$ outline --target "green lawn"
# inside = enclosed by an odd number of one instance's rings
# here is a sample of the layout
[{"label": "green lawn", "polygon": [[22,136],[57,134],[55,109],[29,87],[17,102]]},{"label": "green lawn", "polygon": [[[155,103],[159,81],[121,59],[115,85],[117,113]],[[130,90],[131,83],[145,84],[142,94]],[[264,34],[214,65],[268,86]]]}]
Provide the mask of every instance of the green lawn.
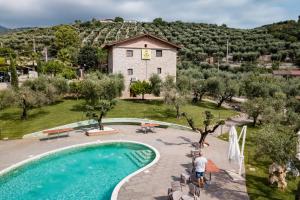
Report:
[{"label": "green lawn", "polygon": [[[288,188],[283,192],[278,190],[276,186],[270,186],[268,183],[268,166],[272,163],[269,159],[265,157],[255,157],[255,134],[259,131],[259,127],[255,127],[248,126],[247,131],[247,135],[245,149],[246,178],[247,190],[251,200],[271,200],[269,199],[276,200],[295,200],[295,191],[297,187],[297,184],[300,178],[289,177],[287,178],[288,184]],[[228,141],[228,134],[218,137],[224,140]],[[242,130],[239,126],[238,133]],[[249,170],[254,167],[255,171]]]},{"label": "green lawn", "polygon": [[[30,111],[28,120],[24,121],[20,120],[20,108],[12,108],[6,109],[0,112],[0,119],[1,138],[7,137],[11,139],[19,138],[26,134],[37,131],[53,127],[87,119],[84,112],[84,100],[65,100],[54,105],[42,107],[43,108],[34,109]],[[170,106],[163,104],[163,102],[158,100],[147,101],[135,100],[118,100],[117,104],[114,109],[110,111],[107,117],[129,117],[146,118],[169,122],[178,123],[178,124],[187,125],[185,119],[176,119],[175,110]],[[197,125],[201,125],[203,120],[203,113],[205,110],[209,110],[215,115],[216,119],[220,118],[225,119],[236,114],[236,112],[222,108],[218,109],[214,104],[208,102],[204,102],[197,105],[185,105],[182,110],[193,116]]]}]

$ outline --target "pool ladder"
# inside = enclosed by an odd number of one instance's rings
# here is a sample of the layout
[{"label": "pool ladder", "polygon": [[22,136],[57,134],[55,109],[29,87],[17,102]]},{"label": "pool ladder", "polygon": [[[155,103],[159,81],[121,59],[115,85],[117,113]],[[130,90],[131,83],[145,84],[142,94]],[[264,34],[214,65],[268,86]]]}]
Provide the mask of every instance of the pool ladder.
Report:
[{"label": "pool ladder", "polygon": [[125,153],[126,156],[138,167],[139,167],[139,168],[144,166],[149,163],[149,162],[153,157],[153,152],[150,150],[137,150],[129,153]]}]

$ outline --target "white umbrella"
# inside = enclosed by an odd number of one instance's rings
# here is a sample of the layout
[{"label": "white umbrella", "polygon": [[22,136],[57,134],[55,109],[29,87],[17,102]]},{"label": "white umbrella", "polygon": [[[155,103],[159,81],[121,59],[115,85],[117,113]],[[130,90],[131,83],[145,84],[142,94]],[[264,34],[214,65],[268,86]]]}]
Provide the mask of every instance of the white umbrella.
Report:
[{"label": "white umbrella", "polygon": [[300,131],[297,133],[298,137],[297,150],[296,158],[299,160],[300,160]]},{"label": "white umbrella", "polygon": [[237,132],[234,126],[231,126],[229,133],[229,146],[228,157],[229,161],[231,161],[239,163],[240,161],[240,149],[238,141],[238,137]]}]

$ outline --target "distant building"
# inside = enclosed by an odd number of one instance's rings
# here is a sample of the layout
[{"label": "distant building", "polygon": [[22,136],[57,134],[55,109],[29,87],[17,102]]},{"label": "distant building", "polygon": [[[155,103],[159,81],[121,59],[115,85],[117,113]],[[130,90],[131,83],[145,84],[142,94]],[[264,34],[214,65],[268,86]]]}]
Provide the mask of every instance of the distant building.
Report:
[{"label": "distant building", "polygon": [[274,76],[280,76],[288,78],[291,77],[300,77],[300,70],[296,69],[291,69],[293,70],[274,70],[273,73]]},{"label": "distant building", "polygon": [[108,71],[111,73],[119,73],[123,74],[125,81],[125,91],[123,95],[125,97],[129,97],[130,84],[138,80],[148,80],[152,74],[157,74],[164,80],[167,75],[172,75],[175,79],[176,75],[177,55],[177,50],[181,48],[177,45],[169,42],[168,41],[149,34],[145,34],[108,44],[104,47],[108,49]]}]

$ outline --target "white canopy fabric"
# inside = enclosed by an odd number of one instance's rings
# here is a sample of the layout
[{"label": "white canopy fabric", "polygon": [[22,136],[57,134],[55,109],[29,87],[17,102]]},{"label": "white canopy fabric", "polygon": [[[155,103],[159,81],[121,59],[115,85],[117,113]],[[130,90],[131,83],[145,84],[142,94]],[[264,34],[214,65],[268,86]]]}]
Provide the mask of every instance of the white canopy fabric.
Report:
[{"label": "white canopy fabric", "polygon": [[237,132],[234,126],[231,126],[229,133],[229,144],[228,157],[229,161],[235,162],[239,163],[240,161],[241,156],[240,149],[239,145]]},{"label": "white canopy fabric", "polygon": [[296,157],[299,161],[300,159],[300,131],[296,134],[298,135],[298,138],[297,151]]}]

